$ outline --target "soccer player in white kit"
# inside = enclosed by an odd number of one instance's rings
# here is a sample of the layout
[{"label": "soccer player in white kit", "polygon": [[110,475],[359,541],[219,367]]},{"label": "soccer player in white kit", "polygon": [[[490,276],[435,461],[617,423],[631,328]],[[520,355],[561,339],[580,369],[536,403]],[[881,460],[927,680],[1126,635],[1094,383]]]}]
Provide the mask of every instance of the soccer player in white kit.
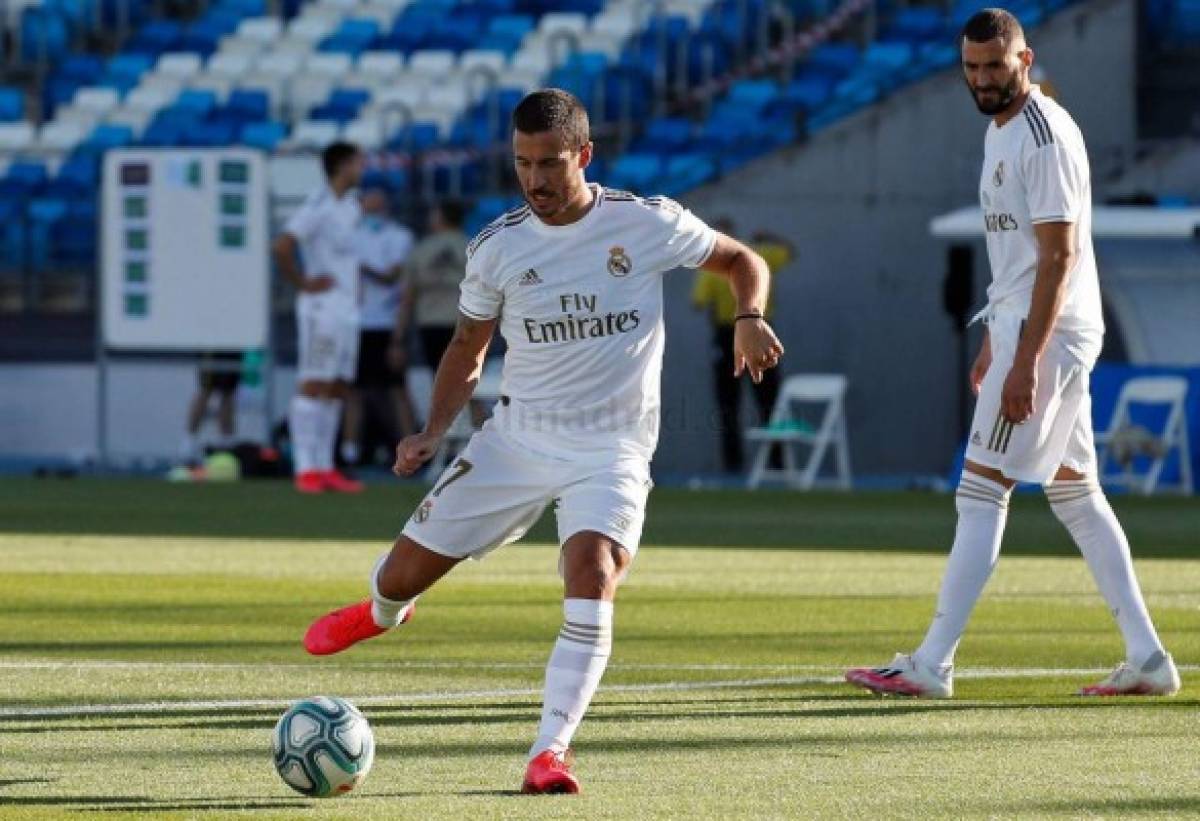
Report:
[{"label": "soccer player in white kit", "polygon": [[675,268],[704,266],[728,277],[740,311],[734,341],[736,367],[756,380],[782,356],[784,350],[763,317],[770,269],[745,245],[716,232],[670,199],[638,196],[587,184],[584,174],[593,152],[586,111],[575,97],[559,89],[545,89],[526,96],[512,114],[515,169],[527,203],[486,226],[470,245],[455,336],[438,366],[427,428],[399,445],[395,472],[409,476],[434,454],[451,422],[470,399],[494,328],[498,325],[508,345],[496,413],[441,476],[413,514],[390,553],[380,559],[370,576],[371,598],[321,618],[311,626],[304,640],[310,654],[331,654],[409,620],[416,597],[465,558],[477,558],[522,536],[553,500],[561,549],[559,565],[565,583],[564,622],[547,666],[542,717],[522,787],[529,793],[576,793],[580,787],[571,767],[570,743],[604,671],[611,650],[614,595],[637,550],[651,483],[649,465],[658,435],[660,378],[664,338],[662,275]]},{"label": "soccer player in white kit", "polygon": [[335,142],[322,151],[322,163],[327,183],[310,194],[286,224],[284,231],[275,241],[273,252],[279,271],[298,288],[296,315],[299,337],[298,385],[288,413],[296,486],[301,493],[360,492],[363,485],[334,469],[334,454],[342,406],[356,371],[359,339],[358,316],[358,286],[360,257],[355,244],[356,230],[362,216],[356,190],[365,165],[360,151],[349,143]]},{"label": "soccer player in white kit", "polygon": [[1104,681],[1078,691],[1086,696],[1173,695],[1181,686],[1175,664],[1160,642],[1141,595],[1125,535],[1097,481],[1097,463],[1091,425],[1089,375],[1100,351],[1103,333],[1100,291],[1091,235],[1091,194],[1089,164],[1082,135],[1070,115],[1028,80],[1034,56],[1015,17],[1002,9],[986,9],[971,17],[959,38],[965,77],[979,110],[994,119],[987,131],[980,191],[993,279],[981,317],[987,322],[983,344],[969,377],[978,397],[961,481],[956,494],[958,524],[932,623],[921,645],[912,655],[899,654],[886,667],[851,669],[845,679],[875,692],[939,698],[952,696],[952,659],[970,614],[998,559],[1011,489],[1017,481],[1042,484],[1051,507],[1081,551],[1104,598],[1115,617],[1126,646],[1126,658]]}]

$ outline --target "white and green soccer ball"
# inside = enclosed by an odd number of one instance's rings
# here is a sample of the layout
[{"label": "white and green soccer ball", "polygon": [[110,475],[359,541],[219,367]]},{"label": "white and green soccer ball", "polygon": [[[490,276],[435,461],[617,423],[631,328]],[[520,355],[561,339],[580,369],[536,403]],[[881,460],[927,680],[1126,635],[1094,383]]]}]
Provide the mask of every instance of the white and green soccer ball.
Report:
[{"label": "white and green soccer ball", "polygon": [[334,697],[319,696],[295,702],[280,718],[273,732],[274,765],[284,782],[298,792],[311,797],[333,797],[352,791],[363,781],[372,766],[375,748],[373,733],[364,715],[348,701]]}]

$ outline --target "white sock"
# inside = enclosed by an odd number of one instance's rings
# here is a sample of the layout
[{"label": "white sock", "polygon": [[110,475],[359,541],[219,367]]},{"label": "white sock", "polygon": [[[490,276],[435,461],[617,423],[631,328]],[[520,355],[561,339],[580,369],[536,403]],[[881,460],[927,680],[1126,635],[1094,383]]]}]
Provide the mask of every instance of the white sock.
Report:
[{"label": "white sock", "polygon": [[1059,480],[1045,487],[1045,491],[1053,512],[1066,528],[1084,557],[1099,589],[1115,618],[1125,642],[1128,662],[1139,670],[1156,653],[1165,652],[1146,608],[1132,563],[1128,541],[1108,501],[1094,478],[1080,480]]},{"label": "white sock", "polygon": [[565,622],[550,657],[546,671],[543,711],[537,738],[530,751],[531,758],[549,748],[559,754],[568,748],[598,686],[611,653],[613,613],[613,602],[570,598],[564,601]]},{"label": "white sock", "polygon": [[937,610],[923,642],[913,655],[914,661],[941,673],[947,672],[972,611],[997,562],[1007,515],[1010,489],[998,483],[965,471],[956,494],[958,517],[955,538],[947,563],[937,602]]},{"label": "white sock", "polygon": [[321,400],[321,417],[317,471],[331,471],[334,466],[334,456],[343,401],[335,399]]},{"label": "white sock", "polygon": [[294,469],[296,474],[318,470],[318,450],[320,435],[322,408],[321,400],[299,395],[292,398],[289,414],[289,425],[293,455]]},{"label": "white sock", "polygon": [[382,628],[388,629],[398,626],[404,611],[413,600],[398,601],[387,598],[380,593],[378,585],[378,575],[389,554],[384,553],[377,561],[371,573],[370,580],[370,588],[372,603],[372,616],[376,625]]},{"label": "white sock", "polygon": [[348,464],[357,464],[360,456],[360,451],[358,443],[353,441],[345,440],[340,443],[340,451],[342,460]]}]

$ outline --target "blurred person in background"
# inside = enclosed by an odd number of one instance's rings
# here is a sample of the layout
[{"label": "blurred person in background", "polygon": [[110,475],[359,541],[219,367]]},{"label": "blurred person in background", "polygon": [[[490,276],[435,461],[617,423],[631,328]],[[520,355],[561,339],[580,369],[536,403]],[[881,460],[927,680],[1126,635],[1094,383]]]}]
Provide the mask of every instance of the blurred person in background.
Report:
[{"label": "blurred person in background", "polygon": [[[744,470],[743,434],[740,419],[741,381],[735,374],[733,343],[737,306],[728,286],[727,278],[718,273],[702,268],[697,273],[692,296],[693,306],[706,312],[712,324],[712,350],[713,376],[719,413],[723,470],[733,475]],[[750,247],[766,261],[772,275],[791,262],[795,248],[786,240],[764,231],[754,234]],[[780,380],[778,368],[764,371],[761,382],[750,382],[751,391],[763,423],[768,420],[779,392]],[[735,226],[730,218],[722,218],[713,223],[716,230],[728,235],[736,234]],[[777,448],[772,448],[771,455],[772,466],[778,466],[780,455]],[[770,317],[772,306],[769,300],[764,312]]]},{"label": "blurred person in background", "polygon": [[233,448],[235,433],[236,409],[235,405],[236,393],[241,377],[242,354],[237,352],[211,352],[202,355],[198,374],[199,388],[189,407],[186,432],[181,448],[180,456],[185,463],[192,464],[198,462],[203,454],[199,434],[213,394],[218,395],[217,418],[219,437],[215,443],[216,449],[225,450]]},{"label": "blurred person in background", "polygon": [[[377,420],[388,438],[388,452],[402,438],[415,432],[414,414],[405,383],[406,362],[389,355],[395,319],[401,298],[403,266],[413,248],[413,236],[409,229],[390,219],[387,193],[378,187],[363,191],[360,202],[364,216],[356,231],[355,246],[360,255],[359,352],[355,382],[346,399],[340,453],[343,463],[350,465],[358,464],[363,454],[364,421]],[[370,461],[371,451],[369,447],[365,452]]]},{"label": "blurred person in background", "polygon": [[429,232],[414,248],[407,265],[404,296],[395,320],[395,329],[392,339],[392,355],[397,362],[406,356],[406,341],[414,322],[420,336],[425,362],[435,371],[453,335],[458,318],[459,289],[466,272],[468,238],[463,231],[465,210],[459,202],[444,201],[435,206],[430,216]]},{"label": "blurred person in background", "polygon": [[289,419],[296,489],[302,493],[361,492],[364,486],[334,469],[334,452],[342,407],[356,370],[359,343],[358,298],[360,258],[355,244],[362,211],[355,190],[360,183],[364,167],[364,157],[355,145],[335,141],[322,152],[322,164],[326,182],[310,194],[289,220],[273,246],[273,258],[282,275],[298,289],[296,313],[299,338],[297,389],[290,406]]}]

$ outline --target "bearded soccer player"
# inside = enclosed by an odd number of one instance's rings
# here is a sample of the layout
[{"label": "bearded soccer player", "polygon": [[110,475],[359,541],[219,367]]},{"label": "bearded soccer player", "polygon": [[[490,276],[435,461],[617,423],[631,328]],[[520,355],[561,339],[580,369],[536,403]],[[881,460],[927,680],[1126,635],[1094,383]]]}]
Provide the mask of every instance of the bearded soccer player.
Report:
[{"label": "bearded soccer player", "polygon": [[587,183],[584,174],[593,153],[586,110],[570,93],[548,88],[526,96],[513,113],[514,164],[527,204],[492,222],[470,243],[456,331],[437,371],[426,429],[398,445],[395,472],[409,476],[435,453],[449,425],[471,397],[494,329],[499,327],[507,343],[500,400],[494,414],[418,506],[390,553],[381,558],[370,575],[371,598],[318,619],[304,638],[310,654],[332,654],[408,621],[418,596],[465,558],[477,558],[522,536],[554,500],[561,549],[559,566],[565,582],[564,621],[546,668],[543,717],[529,755],[523,790],[530,793],[576,793],[580,787],[571,767],[570,745],[611,654],[614,596],[637,551],[651,482],[649,466],[658,435],[660,376],[664,341],[662,275],[675,268],[704,266],[727,277],[738,302],[738,319],[734,343],[736,369],[758,381],[784,352],[763,316],[770,278],[766,263],[746,246],[715,231],[668,198],[637,196]]},{"label": "bearded soccer player", "polygon": [[1069,114],[1028,80],[1034,56],[1015,17],[1001,9],[984,9],[964,26],[960,44],[965,80],[980,111],[993,119],[987,131],[980,194],[993,279],[981,317],[987,322],[982,347],[969,376],[978,398],[957,499],[958,522],[933,621],[920,647],[911,655],[899,654],[887,667],[848,670],[846,680],[875,692],[937,698],[951,697],[953,656],[971,612],[998,559],[1011,489],[1017,481],[1042,484],[1051,507],[1078,546],[1125,639],[1126,657],[1106,679],[1078,691],[1084,696],[1173,695],[1180,687],[1177,669],[1154,629],[1137,582],[1125,534],[1099,486],[1090,412],[1089,375],[1100,351],[1103,333],[1100,292],[1091,234],[1092,211],[1089,166],[1082,134]]}]

